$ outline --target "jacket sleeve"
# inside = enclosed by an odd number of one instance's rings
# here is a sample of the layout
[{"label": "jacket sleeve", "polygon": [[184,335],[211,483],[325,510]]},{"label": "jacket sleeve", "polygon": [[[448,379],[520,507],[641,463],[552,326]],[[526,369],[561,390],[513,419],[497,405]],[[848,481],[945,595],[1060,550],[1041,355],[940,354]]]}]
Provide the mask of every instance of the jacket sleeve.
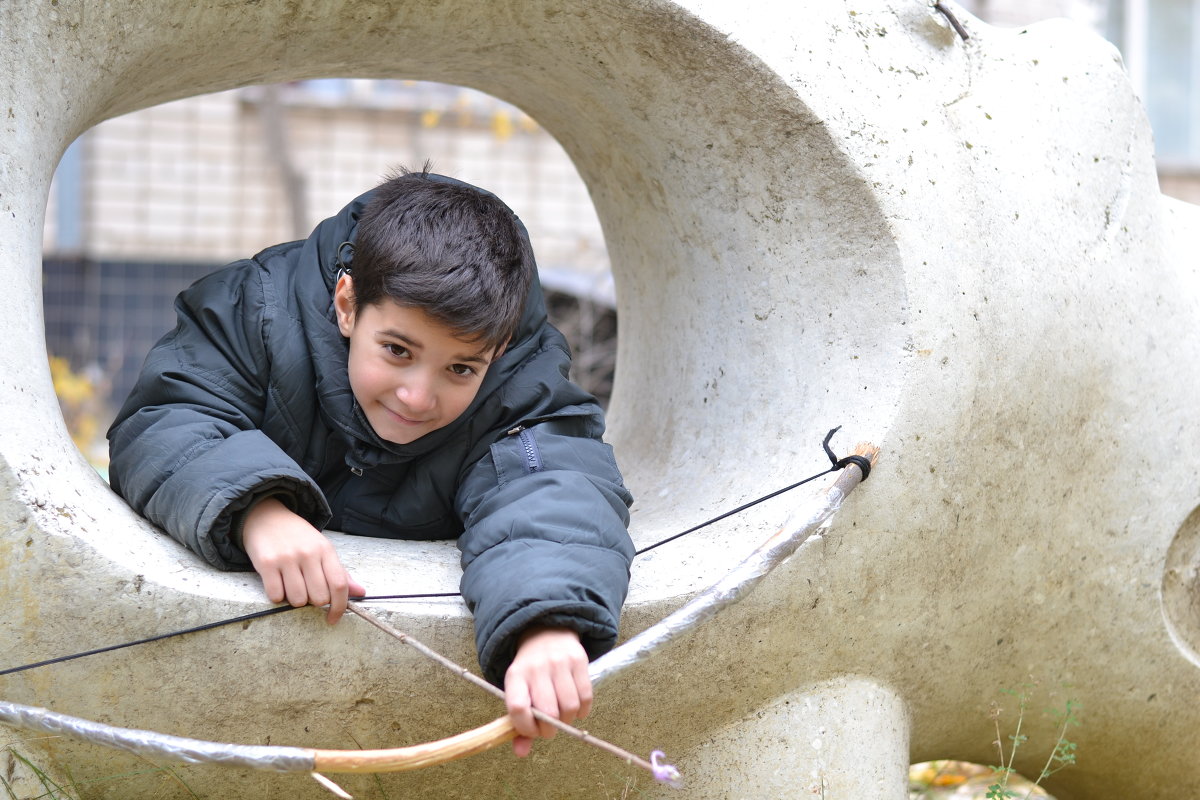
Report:
[{"label": "jacket sleeve", "polygon": [[634,551],[627,529],[632,498],[624,486],[610,447],[599,438],[604,426],[599,407],[591,406],[588,413],[561,415],[504,435],[468,473],[459,490],[458,505],[466,528],[459,541],[463,571],[462,595],[475,616],[477,650],[486,679],[501,686],[521,632],[532,624],[568,627],[578,632],[590,660],[606,652],[615,645],[620,610],[626,596]]},{"label": "jacket sleeve", "polygon": [[246,510],[260,498],[274,494],[319,528],[324,526],[330,512],[322,493],[309,476],[259,429],[267,402],[269,373],[263,291],[256,263],[239,262],[198,282],[176,298],[177,326],[151,350],[133,390],[109,431],[111,486],[137,511],[219,569],[250,568],[250,562],[240,547],[240,524]]}]

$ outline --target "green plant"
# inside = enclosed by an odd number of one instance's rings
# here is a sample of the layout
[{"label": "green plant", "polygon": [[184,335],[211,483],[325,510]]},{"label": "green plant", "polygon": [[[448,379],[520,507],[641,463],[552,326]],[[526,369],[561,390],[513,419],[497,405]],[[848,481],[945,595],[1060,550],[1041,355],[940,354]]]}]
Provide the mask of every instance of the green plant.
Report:
[{"label": "green plant", "polygon": [[1035,684],[1024,684],[1020,688],[1004,690],[1005,694],[1016,698],[1018,709],[1015,730],[1007,738],[1010,743],[1006,757],[1000,720],[1001,712],[999,705],[993,704],[991,716],[996,728],[996,745],[999,756],[999,765],[991,767],[997,777],[996,782],[988,786],[986,800],[1009,800],[1016,798],[1028,799],[1043,780],[1063,769],[1076,763],[1076,743],[1066,738],[1070,728],[1079,724],[1077,715],[1081,708],[1079,701],[1068,698],[1062,708],[1050,708],[1046,712],[1054,721],[1057,738],[1040,773],[1023,796],[1009,787],[1010,780],[1015,774],[1013,766],[1018,751],[1029,739],[1022,729]]},{"label": "green plant", "polygon": [[0,775],[0,785],[5,791],[8,800],[74,800],[76,795],[53,779],[48,773],[9,744],[2,749],[9,755],[13,762],[24,767],[41,786],[44,791],[40,794],[32,796],[28,794],[19,797],[16,792],[19,787],[13,782],[15,777],[10,770],[8,775]]},{"label": "green plant", "polygon": [[[8,754],[10,768],[0,775],[0,800],[77,800],[83,793],[85,785],[126,780],[146,775],[159,775],[162,779],[177,783],[192,798],[199,800],[199,796],[191,788],[177,770],[170,766],[151,764],[147,769],[131,771],[79,782],[67,768],[61,781],[54,778],[47,771],[18,750],[11,743],[0,747],[0,754]],[[14,767],[22,767],[27,776],[18,776]],[[40,793],[32,794],[33,784],[40,784]]]}]

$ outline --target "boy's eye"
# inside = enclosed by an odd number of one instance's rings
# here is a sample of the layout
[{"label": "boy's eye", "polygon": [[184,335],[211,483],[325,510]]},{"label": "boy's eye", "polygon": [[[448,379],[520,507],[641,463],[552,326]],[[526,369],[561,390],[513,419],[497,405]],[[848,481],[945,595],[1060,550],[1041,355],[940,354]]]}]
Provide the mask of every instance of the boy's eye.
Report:
[{"label": "boy's eye", "polygon": [[449,369],[456,375],[464,377],[475,374],[475,369],[465,364],[454,364]]},{"label": "boy's eye", "polygon": [[404,358],[409,356],[409,350],[404,346],[392,343],[385,343],[383,346],[386,351],[391,355],[398,358]]}]

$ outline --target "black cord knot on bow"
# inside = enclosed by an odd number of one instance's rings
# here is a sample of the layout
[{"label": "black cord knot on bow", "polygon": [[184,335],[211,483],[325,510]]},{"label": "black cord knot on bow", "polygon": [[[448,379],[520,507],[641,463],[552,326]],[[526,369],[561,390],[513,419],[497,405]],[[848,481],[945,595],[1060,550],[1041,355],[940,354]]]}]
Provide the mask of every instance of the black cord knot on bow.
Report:
[{"label": "black cord knot on bow", "polygon": [[868,479],[871,469],[871,463],[868,457],[855,454],[838,459],[829,446],[831,439],[841,426],[837,426],[829,431],[823,442],[823,447],[831,462],[833,469],[842,469],[851,463],[858,466],[862,474],[861,482]]}]

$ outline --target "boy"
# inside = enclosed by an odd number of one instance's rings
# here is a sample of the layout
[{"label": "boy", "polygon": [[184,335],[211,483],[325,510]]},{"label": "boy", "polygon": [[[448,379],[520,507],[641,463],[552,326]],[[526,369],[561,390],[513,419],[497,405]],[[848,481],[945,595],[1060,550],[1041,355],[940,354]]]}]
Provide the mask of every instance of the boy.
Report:
[{"label": "boy", "polygon": [[586,663],[613,646],[634,552],[626,530],[631,501],[603,435],[603,415],[591,396],[566,380],[570,357],[564,339],[547,321],[532,251],[522,223],[496,196],[436,174],[406,172],[392,178],[319,225],[307,240],[278,245],[199,280],[176,299],[178,326],[155,346],[109,433],[111,485],[132,507],[220,569],[255,568],[271,602],[328,605],[331,625],[364,589],[346,573],[322,528],[386,538],[458,539],[463,569],[461,593],[475,616],[477,648],[485,677],[506,689],[518,755],[528,754],[532,737],[553,735],[553,728],[532,718],[531,706],[569,722],[587,715],[592,697]]}]

